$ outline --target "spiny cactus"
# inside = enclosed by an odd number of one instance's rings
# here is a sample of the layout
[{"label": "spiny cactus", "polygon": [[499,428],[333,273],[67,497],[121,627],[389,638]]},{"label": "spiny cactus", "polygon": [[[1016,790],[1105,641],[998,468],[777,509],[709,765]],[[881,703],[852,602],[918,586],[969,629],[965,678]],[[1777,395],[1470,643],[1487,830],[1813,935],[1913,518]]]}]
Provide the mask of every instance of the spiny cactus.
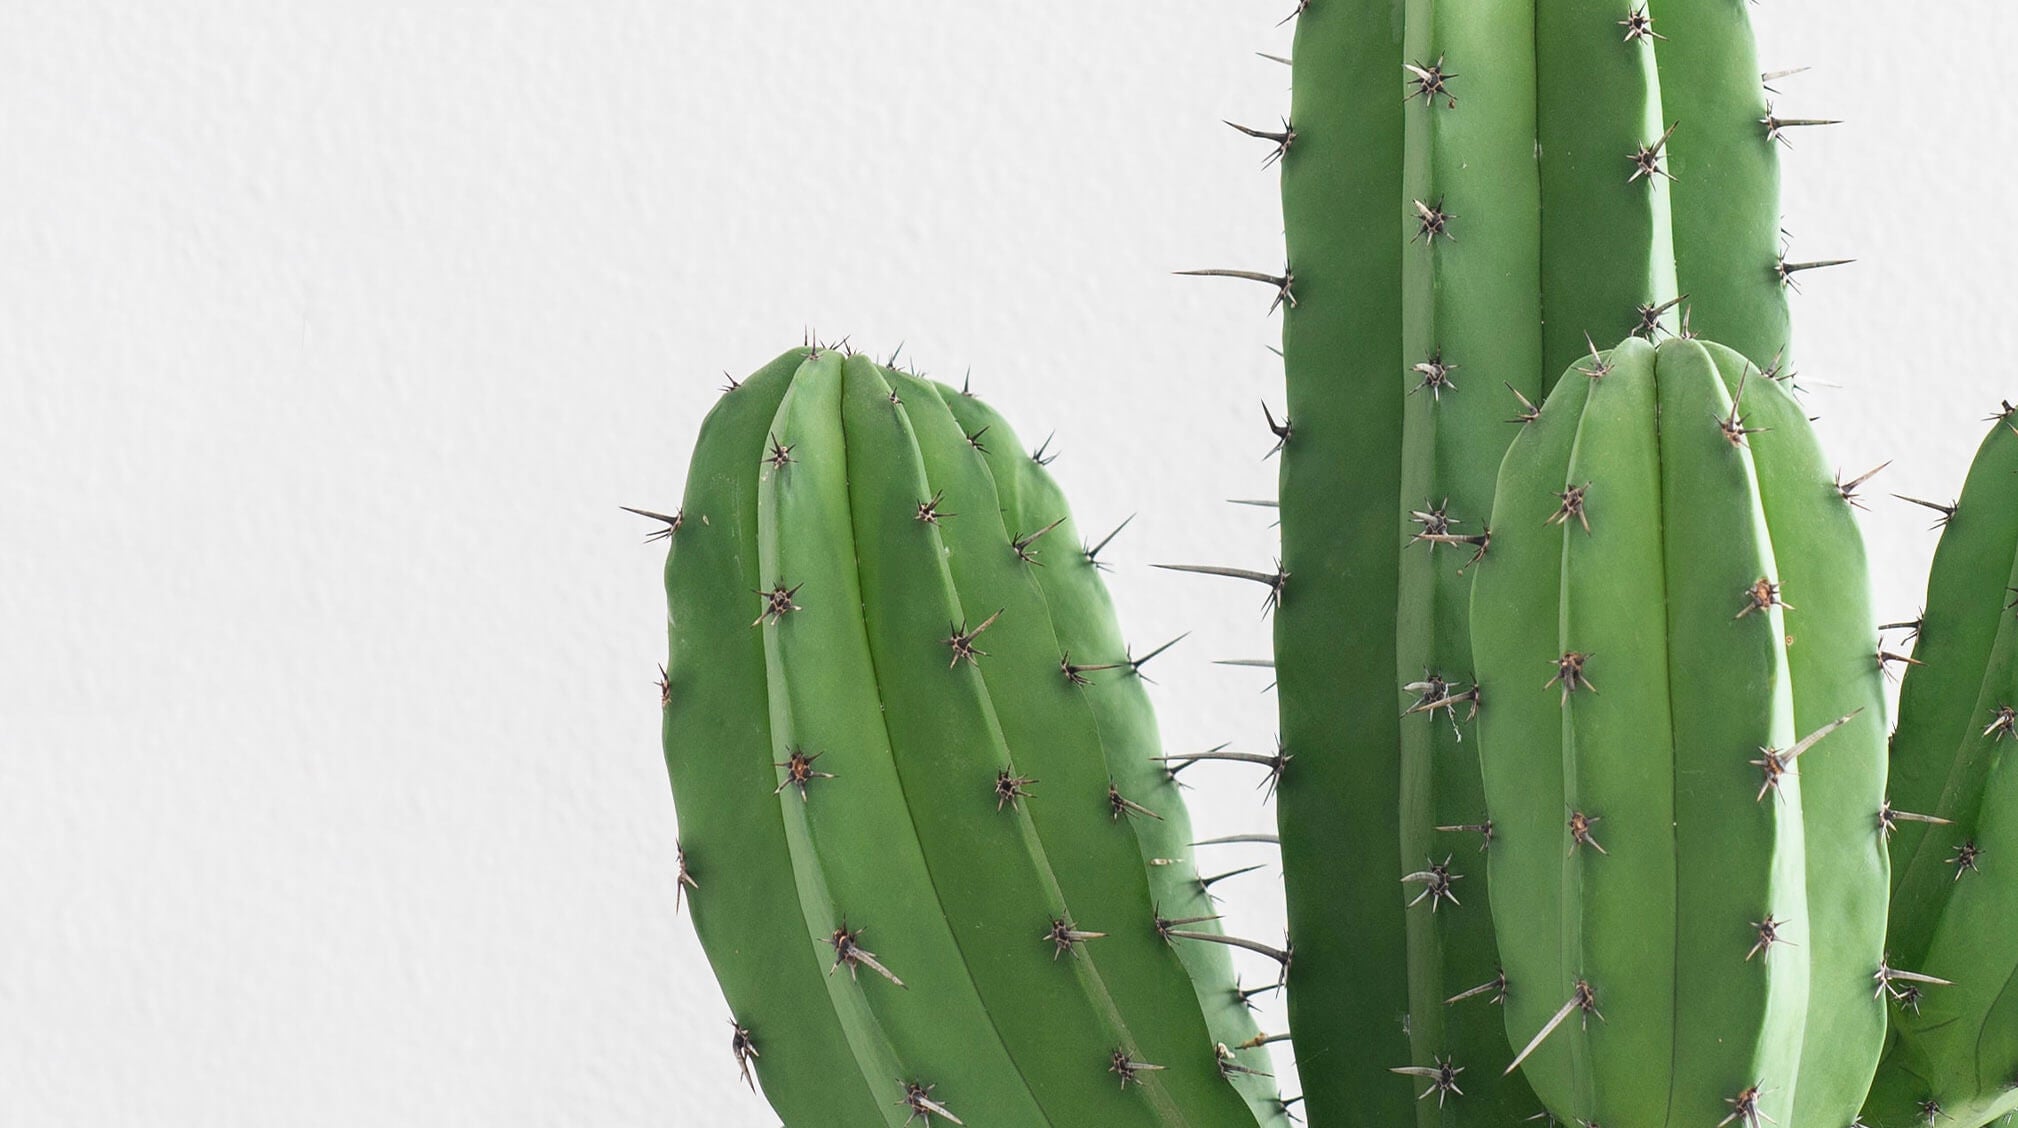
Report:
[{"label": "spiny cactus", "polygon": [[1934,1124],[1973,1128],[2018,1110],[2018,1007],[2009,988],[2018,974],[2018,948],[2009,925],[2018,906],[2012,859],[2018,857],[2018,826],[2012,825],[2018,780],[2005,751],[2018,736],[2018,616],[2012,615],[2014,561],[2018,561],[2018,434],[2013,433],[2014,410],[2006,403],[1976,457],[1959,500],[1949,504],[1919,502],[1937,511],[1943,531],[1930,574],[1925,611],[1908,627],[1917,638],[1901,689],[1899,723],[1893,740],[1891,797],[1885,825],[1891,833],[1895,880],[1889,961],[1897,967],[1874,986],[1895,1000],[1895,1037],[1863,1115],[1870,1128]]},{"label": "spiny cactus", "polygon": [[1474,654],[1485,695],[1479,737],[1492,827],[1491,900],[1505,972],[1506,1020],[1531,1084],[1556,1116],[1578,1123],[1847,1125],[1855,1117],[1883,1039],[1884,1009],[1870,988],[1883,959],[1882,919],[1888,879],[1880,822],[1885,773],[1882,678],[1850,493],[1832,481],[1798,405],[1735,351],[1682,338],[1656,347],[1634,339],[1569,371],[1511,448],[1499,477],[1492,548],[1478,565],[1472,616]]},{"label": "spiny cactus", "polygon": [[[1265,282],[1284,316],[1287,413],[1268,420],[1281,456],[1282,561],[1272,570],[1229,571],[1268,581],[1274,601],[1281,738],[1293,764],[1281,775],[1279,815],[1293,944],[1289,1004],[1306,1099],[1318,1122],[1391,1125],[1404,1121],[1504,1123],[1535,1108],[1521,1084],[1494,1081],[1512,1054],[1490,1005],[1499,995],[1478,845],[1490,824],[1479,793],[1475,742],[1462,739],[1478,706],[1465,613],[1469,563],[1487,548],[1493,479],[1507,443],[1564,370],[1597,341],[1702,331],[1773,372],[1788,343],[1787,288],[1811,263],[1788,263],[1780,243],[1776,144],[1789,129],[1819,121],[1778,117],[1767,100],[1743,3],[1619,0],[1299,0],[1293,54],[1291,111],[1280,128],[1235,127],[1270,144],[1281,175],[1288,264],[1274,271],[1196,271]],[[1382,1079],[1390,1070],[1412,1076],[1413,1090]],[[1425,896],[1450,874],[1449,896]]]},{"label": "spiny cactus", "polygon": [[788,1124],[1177,1125],[1282,1122],[1226,962],[1190,956],[1199,987],[1187,983],[1185,949],[1226,940],[1187,916],[1210,915],[1185,843],[1137,839],[1138,825],[1182,827],[1180,799],[1155,754],[1153,721],[1100,593],[1093,555],[1074,542],[1061,497],[976,402],[858,355],[810,348],[790,353],[730,391],[703,428],[683,510],[667,522],[671,659],[665,683],[667,759],[682,822],[682,883],[735,1016],[734,1051]]}]

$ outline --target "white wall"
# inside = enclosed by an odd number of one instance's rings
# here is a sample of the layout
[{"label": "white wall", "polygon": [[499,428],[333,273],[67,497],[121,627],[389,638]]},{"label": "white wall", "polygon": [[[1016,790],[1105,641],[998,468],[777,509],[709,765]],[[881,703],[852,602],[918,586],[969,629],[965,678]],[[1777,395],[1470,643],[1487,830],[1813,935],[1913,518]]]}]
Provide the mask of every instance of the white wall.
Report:
[{"label": "white wall", "polygon": [[[1285,105],[1287,73],[1248,52],[1285,49],[1287,2],[1018,3],[1013,16],[923,0],[418,4],[10,1],[0,8],[0,1117],[18,1125],[774,1125],[735,1079],[721,1001],[671,893],[674,826],[658,752],[653,667],[663,648],[657,552],[618,504],[676,505],[686,447],[724,369],[745,370],[814,329],[973,379],[1033,436],[1056,426],[1063,475],[1088,525],[1144,513],[1120,543],[1122,609],[1136,639],[1196,633],[1161,669],[1165,729],[1177,747],[1271,739],[1263,679],[1206,662],[1266,652],[1257,593],[1145,570],[1149,560],[1266,560],[1267,521],[1219,502],[1271,489],[1258,400],[1280,398],[1264,292],[1169,277],[1175,267],[1279,263],[1279,220],[1260,151],[1218,120],[1271,121]],[[1799,302],[1804,370],[1845,469],[1896,459],[1884,487],[1945,499],[2009,380],[2012,122],[2001,82],[2018,17],[1993,0],[1760,4],[1768,65],[1818,65],[1786,86],[1785,108],[1851,119],[1797,138],[1786,211],[1799,253],[1863,261],[1811,279]],[[1882,501],[1869,517],[1885,611],[1911,614],[1932,540],[1923,513]],[[1253,829],[1266,819],[1239,776],[1198,796],[1206,829]],[[1234,927],[1279,935],[1272,876],[1256,876],[1234,899]]]}]

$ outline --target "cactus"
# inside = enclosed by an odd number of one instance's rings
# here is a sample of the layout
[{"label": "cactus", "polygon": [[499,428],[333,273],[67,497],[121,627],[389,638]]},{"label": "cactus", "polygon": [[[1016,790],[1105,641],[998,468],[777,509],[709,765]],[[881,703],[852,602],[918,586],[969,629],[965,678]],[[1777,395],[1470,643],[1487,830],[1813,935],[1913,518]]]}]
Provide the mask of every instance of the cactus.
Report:
[{"label": "cactus", "polygon": [[1474,654],[1485,695],[1479,739],[1492,826],[1491,904],[1505,970],[1506,1022],[1530,1083],[1555,1115],[1573,1123],[1850,1124],[1883,1044],[1884,1012],[1870,985],[1883,960],[1882,921],[1888,880],[1880,823],[1885,771],[1882,680],[1850,490],[1831,482],[1799,405],[1735,351],[1681,338],[1656,347],[1634,339],[1568,372],[1510,449],[1499,477],[1491,550],[1478,565],[1472,608]]},{"label": "cactus", "polygon": [[[1478,828],[1486,827],[1474,741],[1463,739],[1478,706],[1466,615],[1470,562],[1486,549],[1494,475],[1516,427],[1592,342],[1693,331],[1715,336],[1772,373],[1788,346],[1787,288],[1800,271],[1826,263],[1788,263],[1779,242],[1777,139],[1815,120],[1779,118],[1766,100],[1743,4],[1624,0],[1468,0],[1299,0],[1290,111],[1280,130],[1234,126],[1271,144],[1281,175],[1288,259],[1282,272],[1194,271],[1265,282],[1283,313],[1287,413],[1267,418],[1281,456],[1282,561],[1271,571],[1240,572],[1273,585],[1281,738],[1293,764],[1281,779],[1278,809],[1295,958],[1290,970],[1291,1024],[1311,1116],[1325,1123],[1506,1123],[1535,1109],[1523,1085],[1495,1081],[1512,1053],[1491,1006],[1499,997]],[[1421,896],[1440,868],[1463,878],[1458,900]],[[1382,1077],[1392,1070],[1417,1080],[1414,1090]]]},{"label": "cactus", "polygon": [[2018,831],[2006,825],[2015,777],[2005,759],[2006,741],[2018,736],[2018,619],[2010,611],[2018,537],[2018,441],[2012,431],[2013,409],[2006,403],[1980,449],[1959,500],[1951,504],[1919,502],[1938,511],[1943,533],[1932,565],[1924,613],[1908,626],[1918,638],[1901,687],[1899,722],[1893,741],[1891,796],[1887,810],[1896,878],[1887,978],[1878,985],[1894,999],[1896,1036],[1864,1111],[1864,1124],[1879,1128],[1936,1123],[1974,1128],[2018,1109],[2018,1012],[2009,1000],[2014,964],[2009,924],[2018,898],[2008,859],[2018,855]]},{"label": "cactus", "polygon": [[[991,423],[965,427],[947,404],[959,395],[860,356],[819,348],[794,351],[728,392],[702,431],[683,511],[667,520],[671,658],[665,683],[667,759],[683,828],[681,882],[733,1011],[736,1054],[789,1125],[931,1124],[1212,1126],[1282,1120],[1225,963],[1185,953],[1226,939],[1186,918],[1204,899],[1188,857],[1161,840],[1151,853],[1179,861],[1152,871],[1137,825],[1182,825],[1179,798],[1155,756],[1153,724],[1136,678],[1140,661],[1119,653],[1090,553],[1078,551],[1055,486],[1003,454],[1015,438]],[[1186,967],[1206,973],[1193,993]]]}]

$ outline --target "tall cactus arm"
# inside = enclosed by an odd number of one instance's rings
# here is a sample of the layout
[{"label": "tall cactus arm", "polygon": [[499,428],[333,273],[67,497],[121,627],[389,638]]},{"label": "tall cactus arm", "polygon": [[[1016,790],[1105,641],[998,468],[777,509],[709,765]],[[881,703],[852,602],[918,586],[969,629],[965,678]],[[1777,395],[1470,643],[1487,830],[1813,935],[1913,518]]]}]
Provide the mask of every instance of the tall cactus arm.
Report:
[{"label": "tall cactus arm", "polygon": [[[931,407],[909,413],[927,477],[950,516],[938,525],[961,606],[995,617],[985,637],[989,656],[977,666],[1017,773],[1040,781],[1024,803],[1076,929],[1103,934],[1072,949],[1094,971],[1128,1022],[1110,1052],[1125,1045],[1129,1058],[1162,1067],[1141,1073],[1141,1086],[1156,1086],[1191,1124],[1216,1125],[1251,1121],[1236,1090],[1227,1085],[1180,959],[1161,935],[1132,824],[1160,819],[1116,810],[1107,759],[1089,697],[1096,687],[1078,685],[1062,668],[1067,659],[1054,625],[1054,611],[1040,578],[1053,564],[1070,567],[1078,545],[1039,531],[1067,516],[1062,510],[1020,530],[1006,526],[988,450],[1018,450],[1013,432],[967,432],[948,409],[939,389],[919,378],[885,369],[881,374],[904,404]],[[1115,1079],[1091,1070],[1110,1089]]]},{"label": "tall cactus arm", "polygon": [[1403,1022],[1408,1009],[1404,907],[1395,879],[1404,871],[1395,806],[1400,787],[1393,681],[1397,667],[1395,624],[1399,552],[1394,542],[1403,428],[1401,261],[1406,242],[1400,184],[1405,110],[1396,82],[1402,71],[1405,6],[1388,0],[1329,0],[1304,6],[1297,21],[1291,123],[1297,137],[1281,163],[1283,209],[1292,278],[1283,334],[1290,434],[1280,453],[1283,570],[1289,574],[1274,618],[1281,742],[1294,759],[1281,778],[1277,800],[1293,958],[1288,974],[1290,1018],[1308,1114],[1314,1123],[1391,1128],[1413,1119],[1415,1092],[1387,1071],[1412,1057]]},{"label": "tall cactus arm", "polygon": [[896,1122],[865,1081],[829,996],[824,966],[802,917],[775,779],[766,701],[762,638],[751,627],[747,595],[763,583],[755,551],[760,448],[804,350],[793,350],[740,383],[711,414],[701,433],[679,520],[671,530],[668,570],[670,656],[664,692],[664,749],[680,821],[682,864],[676,880],[732,1011],[734,1028],[725,1039],[745,1077],[755,1076],[778,1115],[794,1125],[843,1127]]}]

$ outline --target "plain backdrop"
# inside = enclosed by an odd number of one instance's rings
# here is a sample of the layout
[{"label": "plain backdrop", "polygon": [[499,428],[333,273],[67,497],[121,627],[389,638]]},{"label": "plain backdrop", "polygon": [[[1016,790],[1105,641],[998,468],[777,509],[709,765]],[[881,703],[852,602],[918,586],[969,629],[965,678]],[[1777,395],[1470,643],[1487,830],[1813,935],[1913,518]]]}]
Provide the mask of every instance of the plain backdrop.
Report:
[{"label": "plain backdrop", "polygon": [[[1222,118],[1266,125],[1286,109],[1287,72],[1253,52],[1288,50],[1287,0],[1029,1],[1008,7],[905,0],[426,3],[0,3],[0,1123],[29,1126],[775,1125],[735,1076],[724,1006],[673,895],[674,820],[657,744],[661,551],[618,505],[676,506],[688,444],[726,371],[745,372],[813,330],[973,381],[1034,438],[1056,429],[1057,470],[1088,527],[1142,514],[1116,547],[1118,596],[1131,638],[1192,637],[1161,662],[1158,702],[1172,747],[1267,747],[1274,724],[1264,676],[1209,664],[1267,652],[1257,591],[1147,570],[1153,560],[1266,564],[1273,536],[1263,513],[1222,503],[1273,489],[1260,401],[1281,399],[1265,291],[1169,276],[1187,266],[1277,266],[1283,257],[1273,177]],[[2011,117],[2001,89],[2018,10],[1995,0],[1780,0],[1754,7],[1767,67],[1816,66],[1783,84],[1783,110],[1849,120],[1796,137],[1784,210],[1796,257],[1861,260],[1809,278],[1797,302],[1802,380],[1846,471],[1894,459],[1884,489],[1948,499],[2011,376]],[[1885,499],[1867,517],[1883,613],[1908,618],[1920,600],[1931,514]],[[1269,818],[1247,774],[1228,772],[1193,795],[1205,832],[1263,829]],[[1274,865],[1229,887],[1231,927],[1267,939],[1283,928]]]}]

